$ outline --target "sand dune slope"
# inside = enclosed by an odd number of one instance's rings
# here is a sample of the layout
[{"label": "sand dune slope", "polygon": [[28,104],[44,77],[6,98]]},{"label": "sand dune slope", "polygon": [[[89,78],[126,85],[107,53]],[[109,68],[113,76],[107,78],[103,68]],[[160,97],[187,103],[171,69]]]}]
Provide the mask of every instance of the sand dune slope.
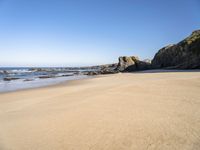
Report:
[{"label": "sand dune slope", "polygon": [[178,72],[170,73],[165,73],[148,73],[120,74],[105,76],[101,76],[96,78],[77,81],[73,81],[64,85],[0,94],[0,150],[177,150],[200,150],[200,72]]}]

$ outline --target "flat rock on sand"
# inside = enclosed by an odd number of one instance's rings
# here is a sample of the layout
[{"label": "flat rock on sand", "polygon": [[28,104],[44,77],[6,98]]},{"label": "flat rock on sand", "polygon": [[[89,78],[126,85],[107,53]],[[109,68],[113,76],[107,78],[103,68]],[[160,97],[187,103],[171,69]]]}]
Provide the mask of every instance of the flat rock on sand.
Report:
[{"label": "flat rock on sand", "polygon": [[119,74],[103,76],[96,78],[77,81],[73,81],[67,85],[63,85],[8,93],[0,94],[0,149],[3,150],[177,150],[200,150],[200,72],[166,72],[164,73],[149,73]]}]

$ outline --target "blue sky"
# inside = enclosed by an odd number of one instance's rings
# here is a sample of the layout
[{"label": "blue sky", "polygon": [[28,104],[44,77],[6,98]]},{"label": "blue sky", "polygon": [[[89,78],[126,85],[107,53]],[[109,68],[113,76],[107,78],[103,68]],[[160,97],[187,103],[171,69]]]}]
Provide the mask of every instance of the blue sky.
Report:
[{"label": "blue sky", "polygon": [[194,30],[200,29],[200,0],[109,0],[0,0],[0,66],[77,66],[101,64],[117,62],[118,57],[123,55],[134,55],[138,56],[142,59],[149,58],[153,58],[154,54],[161,48],[169,44],[178,42],[190,34]]}]

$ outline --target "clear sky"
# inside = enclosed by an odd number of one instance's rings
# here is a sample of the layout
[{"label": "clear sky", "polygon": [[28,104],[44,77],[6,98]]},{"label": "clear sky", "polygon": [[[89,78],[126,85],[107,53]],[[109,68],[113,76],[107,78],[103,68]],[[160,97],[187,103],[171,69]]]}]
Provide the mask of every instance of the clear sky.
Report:
[{"label": "clear sky", "polygon": [[134,55],[138,56],[142,59],[149,58],[153,58],[154,54],[161,48],[166,45],[178,42],[190,34],[194,30],[200,29],[200,0],[0,0],[0,66],[78,66],[100,64],[117,62],[118,56],[127,55],[127,56]]}]

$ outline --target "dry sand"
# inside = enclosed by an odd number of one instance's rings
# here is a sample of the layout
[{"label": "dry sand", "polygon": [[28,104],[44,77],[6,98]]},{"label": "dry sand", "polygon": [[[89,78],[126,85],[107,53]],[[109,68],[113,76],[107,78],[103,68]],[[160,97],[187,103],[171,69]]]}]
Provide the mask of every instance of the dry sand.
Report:
[{"label": "dry sand", "polygon": [[102,76],[96,78],[77,81],[72,81],[66,85],[62,85],[50,87],[20,91],[16,92],[0,94],[0,150],[200,150],[200,72],[166,72],[164,73],[145,73],[121,74]]}]

